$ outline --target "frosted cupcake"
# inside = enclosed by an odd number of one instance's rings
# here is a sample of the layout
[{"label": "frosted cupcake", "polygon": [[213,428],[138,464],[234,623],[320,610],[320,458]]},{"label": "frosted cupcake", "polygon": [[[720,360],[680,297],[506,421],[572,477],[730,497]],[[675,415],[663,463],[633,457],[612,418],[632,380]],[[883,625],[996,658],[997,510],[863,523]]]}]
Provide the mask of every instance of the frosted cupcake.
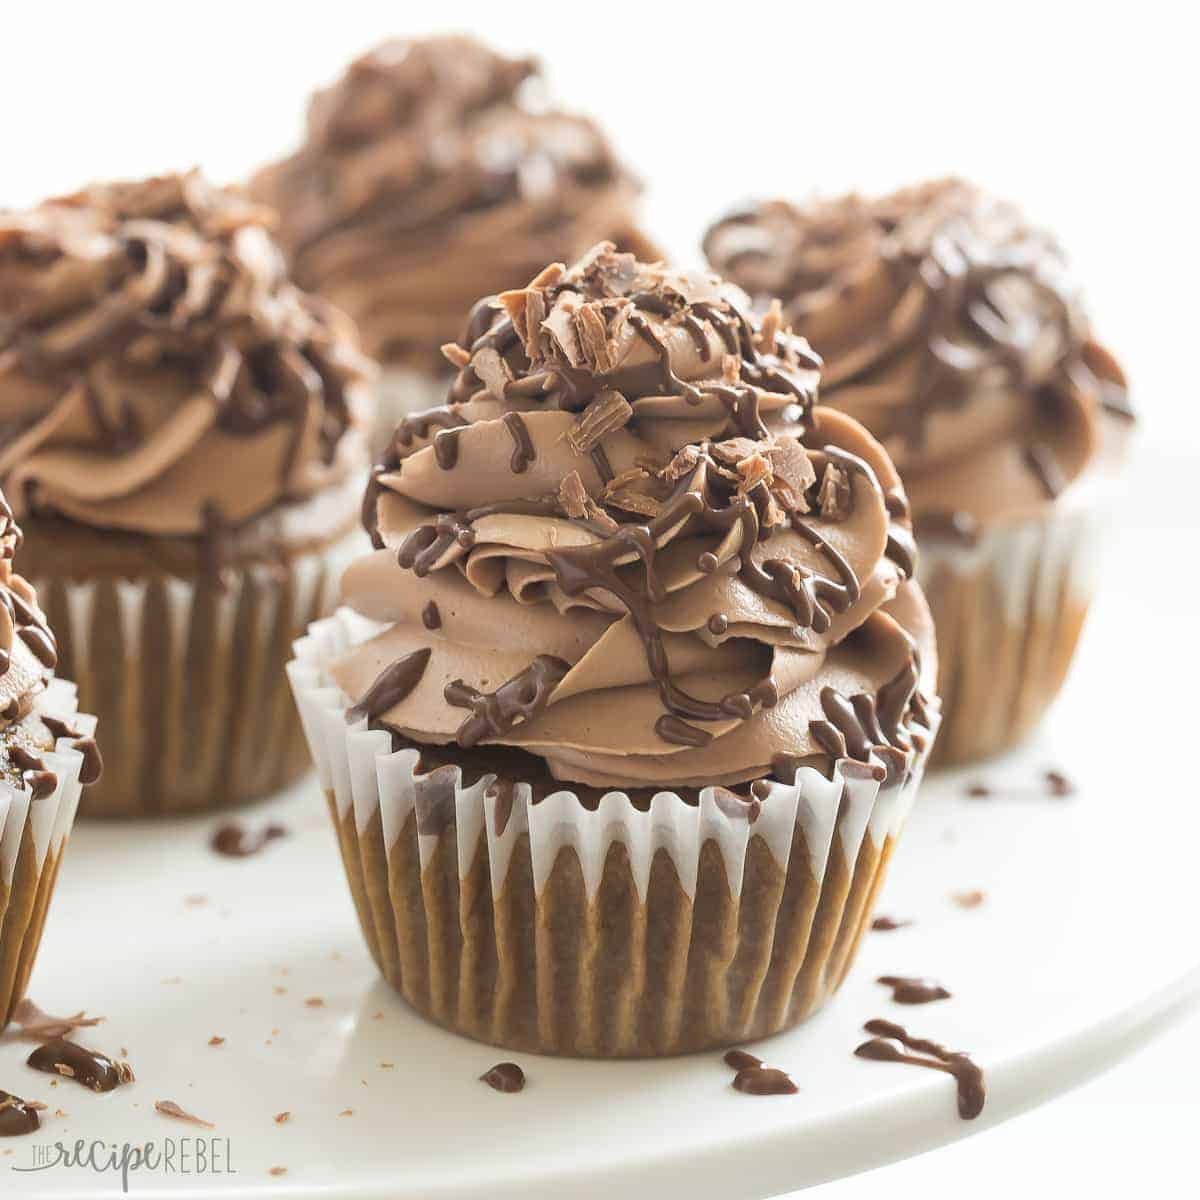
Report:
[{"label": "frosted cupcake", "polygon": [[751,316],[745,294],[713,276],[676,274],[600,244],[568,271],[557,265],[501,299],[474,343],[448,351],[459,370],[446,407],[400,427],[363,510],[375,548],[347,571],[340,614],[311,628],[289,670],[334,820],[364,933],[383,974],[417,1010],[453,1030],[515,1049],[596,1057],[683,1053],[777,1032],[813,1013],[846,975],[938,725],[932,626],[913,573],[912,544],[900,482],[883,449],[850,417],[813,404],[820,363],[803,340]]},{"label": "frosted cupcake", "polygon": [[94,737],[96,718],[77,712],[74,686],[54,678],[57,655],[56,641],[32,587],[14,568],[13,559],[23,540],[4,495],[0,492],[0,1031],[7,1025],[25,992],[44,926],[61,859],[76,813],[82,788],[99,780],[103,765]]},{"label": "frosted cupcake", "polygon": [[883,441],[905,481],[921,551],[922,582],[937,622],[944,720],[938,743],[938,761],[965,761],[1011,747],[1037,723],[1064,680],[1092,594],[1096,545],[1131,420],[1123,372],[1092,334],[1056,243],[1028,224],[1018,209],[950,179],[872,200],[853,196],[800,208],[773,201],[727,218],[710,229],[704,245],[711,263],[749,291],[761,309],[780,295],[785,319],[803,330],[824,357],[822,400],[855,416]]},{"label": "frosted cupcake", "polygon": [[539,102],[537,61],[508,58],[468,37],[449,36],[386,42],[354,62],[334,85],[311,100],[305,143],[293,156],[260,172],[251,186],[255,195],[279,208],[280,236],[299,284],[323,294],[355,318],[367,351],[387,368],[380,379],[379,446],[384,445],[401,416],[442,402],[447,381],[440,346],[461,337],[470,307],[479,297],[521,285],[548,261],[573,258],[603,237],[635,249],[644,245],[633,219],[639,186],[616,159],[601,128],[586,118],[549,108]]},{"label": "frosted cupcake", "polygon": [[293,638],[330,607],[335,579],[358,544],[357,515],[366,466],[365,436],[359,427],[365,375],[344,319],[290,285],[257,208],[190,175],[95,187],[22,213],[0,215],[0,478],[25,529],[25,566],[59,635],[59,671],[78,685],[83,706],[100,715],[112,765],[83,801],[88,815],[140,815],[206,809],[259,797],[302,773],[309,761],[282,676]]}]

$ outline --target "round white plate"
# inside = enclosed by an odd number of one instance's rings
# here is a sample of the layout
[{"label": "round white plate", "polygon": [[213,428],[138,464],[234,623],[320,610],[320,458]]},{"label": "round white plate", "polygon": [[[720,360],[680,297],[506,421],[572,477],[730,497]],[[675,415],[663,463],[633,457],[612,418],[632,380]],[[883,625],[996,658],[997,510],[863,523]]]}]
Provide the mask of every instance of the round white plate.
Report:
[{"label": "round white plate", "polygon": [[[218,857],[207,845],[219,818],[154,825],[77,827],[30,992],[43,1009],[59,1014],[85,1008],[107,1019],[77,1039],[114,1056],[126,1047],[138,1081],[102,1097],[24,1066],[30,1043],[0,1039],[0,1088],[49,1104],[39,1135],[0,1141],[0,1190],[18,1196],[86,1197],[121,1194],[119,1175],[60,1164],[28,1172],[80,1138],[113,1146],[185,1138],[216,1139],[222,1173],[134,1172],[133,1196],[464,1198],[690,1195],[694,1200],[758,1198],[858,1171],[976,1131],[1055,1095],[1116,1060],[1173,1018],[1200,992],[1200,952],[1194,930],[1194,848],[1200,828],[1196,789],[1173,774],[1177,747],[1191,735],[1189,673],[1175,672],[1169,598],[1155,594],[1152,572],[1130,566],[1168,552],[1178,532],[1167,528],[1125,534],[1065,699],[1037,744],[983,770],[930,777],[901,846],[879,911],[915,923],[869,936],[843,992],[809,1025],[754,1048],[765,1060],[792,1072],[799,1095],[761,1098],[734,1093],[719,1053],[654,1062],[590,1063],[505,1054],[427,1026],[380,982],[361,942],[322,801],[312,782],[239,818],[252,826],[280,818],[292,833],[246,861]],[[987,1073],[988,1104],[974,1123],[957,1118],[953,1081],[941,1073],[854,1058],[864,1020],[883,1016],[974,1056]],[[899,1007],[874,980],[881,973],[935,976],[954,998],[920,1007]],[[530,1082],[523,1094],[501,1095],[477,1081],[481,1072],[507,1056],[522,1062]],[[205,1131],[155,1113],[155,1100],[172,1100],[217,1126]],[[1079,787],[1071,798],[1053,798],[1040,780],[1044,768],[1061,768]],[[979,888],[987,897],[977,909],[960,908],[950,894]],[[981,778],[997,788],[991,799],[969,799],[965,784]]]}]

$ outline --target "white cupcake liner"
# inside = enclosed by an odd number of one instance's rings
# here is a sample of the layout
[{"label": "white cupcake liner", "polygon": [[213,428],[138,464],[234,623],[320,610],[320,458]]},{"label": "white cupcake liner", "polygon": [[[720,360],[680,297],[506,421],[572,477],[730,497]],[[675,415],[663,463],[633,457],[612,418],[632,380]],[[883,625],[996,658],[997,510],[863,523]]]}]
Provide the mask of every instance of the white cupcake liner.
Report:
[{"label": "white cupcake liner", "polygon": [[[0,781],[0,1030],[5,1026],[18,1002],[22,999],[40,940],[59,866],[79,805],[82,789],[79,777],[84,759],[82,753],[74,748],[73,739],[60,738],[53,751],[38,751],[38,755],[58,780],[54,793],[35,800],[29,790]],[[78,712],[75,685],[54,678],[34,702],[34,711],[64,720],[83,737],[94,736],[98,718]]]},{"label": "white cupcake liner", "polygon": [[1062,687],[1099,576],[1105,532],[1111,523],[1114,492],[1108,483],[1098,480],[1068,493],[1043,516],[1017,523],[985,527],[970,545],[931,537],[920,538],[918,576],[933,613],[938,637],[939,689],[943,705],[943,723],[934,757],[937,763],[965,762],[1015,746],[1037,724]]},{"label": "white cupcake liner", "polygon": [[[59,671],[77,682],[82,703],[99,714],[113,755],[101,783],[89,788],[83,802],[83,816],[141,816],[210,809],[267,795],[303,773],[309,762],[281,673],[292,640],[309,622],[333,610],[342,571],[365,548],[365,536],[356,530],[317,552],[299,555],[282,564],[257,564],[225,571],[223,589],[205,580],[187,580],[159,574],[136,579],[44,577],[33,582],[62,643]],[[123,649],[115,673],[110,658],[114,635]],[[154,671],[145,670],[152,655]]]},{"label": "white cupcake liner", "polygon": [[[430,823],[422,799],[430,776],[418,774],[419,754],[412,748],[392,751],[390,734],[345,721],[349,702],[328,676],[327,664],[379,627],[343,609],[298,642],[288,672],[317,770],[331,807],[367,941],[385,975],[418,1009],[451,1028],[503,1045],[560,1053],[618,1055],[674,1053],[766,1035],[805,1017],[835,989],[849,965],[888,858],[913,802],[925,763],[922,752],[907,779],[883,785],[857,764],[838,762],[830,779],[810,767],[799,769],[794,785],[772,782],[755,821],[719,802],[724,788],[703,788],[696,805],[665,789],[641,812],[622,791],[611,791],[590,811],[568,786],[532,804],[530,784],[519,782],[505,828],[499,828],[490,775],[465,788],[459,768],[450,768],[453,819]],[[689,963],[711,953],[709,921],[698,916],[716,901],[753,910],[738,929],[731,961],[760,963],[750,983],[732,969],[705,980],[722,997],[714,1013],[691,1012],[679,977],[648,988],[643,1003],[674,1006],[680,1019],[660,1029],[652,1016],[631,1010],[624,1027],[604,1034],[544,1011],[554,1003],[538,984],[525,1014],[479,1011],[489,981],[466,978],[474,963],[505,959],[504,941],[541,943],[564,906],[590,912],[618,902],[631,883],[636,902],[633,940],[652,944],[667,923],[674,923],[678,962]],[[491,928],[453,935],[447,947],[436,944],[437,931],[461,923],[479,886],[490,892]],[[584,967],[538,961],[536,974],[606,973],[603,955],[591,952]],[[807,895],[807,925],[779,906],[789,887]],[[501,910],[516,903],[526,927],[515,930]],[[431,882],[450,872],[451,899]],[[790,923],[788,946],[778,944],[778,927]],[[658,958],[640,967],[644,977],[662,968]],[[662,901],[665,864],[672,898]],[[583,1010],[607,1003],[593,994]],[[513,889],[533,892],[514,901]]]}]

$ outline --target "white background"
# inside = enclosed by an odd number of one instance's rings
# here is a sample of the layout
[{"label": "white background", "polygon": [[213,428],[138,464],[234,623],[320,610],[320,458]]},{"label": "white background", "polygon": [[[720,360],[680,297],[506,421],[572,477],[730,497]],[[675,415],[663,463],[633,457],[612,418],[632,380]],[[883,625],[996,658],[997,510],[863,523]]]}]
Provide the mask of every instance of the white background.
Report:
[{"label": "white background", "polygon": [[[693,258],[705,222],[746,196],[889,187],[933,175],[959,172],[1022,201],[1036,218],[1058,229],[1085,283],[1097,324],[1127,366],[1143,418],[1143,449],[1164,469],[1193,473],[1200,464],[1200,397],[1196,382],[1200,206],[1197,184],[1197,37],[1182,19],[1184,5],[918,4],[627,4],[480,4],[461,1],[444,9],[447,24],[482,35],[511,51],[541,53],[554,91],[565,103],[603,116],[621,152],[647,181],[646,218],[652,233],[681,259]],[[334,76],[347,58],[386,35],[438,29],[437,5],[264,3],[17,5],[5,5],[0,84],[0,207],[22,204],[87,180],[201,165],[217,179],[237,179],[295,142],[309,88]],[[888,1194],[942,1196],[961,1189],[982,1200],[1023,1190],[1189,1197],[1200,1192],[1190,1161],[1199,1114],[1200,1022],[1194,1020],[1120,1069],[1049,1107],[975,1139],[813,1193],[836,1200]],[[1194,535],[1179,562],[1180,602],[1195,607]],[[1184,640],[1179,651],[1195,665],[1195,648]]]}]

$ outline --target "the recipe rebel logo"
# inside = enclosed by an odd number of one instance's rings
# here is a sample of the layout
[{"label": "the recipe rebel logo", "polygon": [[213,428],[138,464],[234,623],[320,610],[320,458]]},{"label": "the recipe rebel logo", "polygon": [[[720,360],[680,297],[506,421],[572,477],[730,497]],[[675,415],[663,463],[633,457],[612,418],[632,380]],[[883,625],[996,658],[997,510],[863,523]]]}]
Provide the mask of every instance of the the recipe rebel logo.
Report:
[{"label": "the recipe rebel logo", "polygon": [[25,1166],[13,1164],[12,1171],[27,1173],[59,1169],[71,1169],[118,1176],[122,1193],[129,1194],[132,1179],[135,1175],[198,1176],[235,1175],[229,1138],[211,1137],[179,1137],[134,1144],[78,1139],[73,1143],[34,1144],[31,1148],[31,1163]]}]

